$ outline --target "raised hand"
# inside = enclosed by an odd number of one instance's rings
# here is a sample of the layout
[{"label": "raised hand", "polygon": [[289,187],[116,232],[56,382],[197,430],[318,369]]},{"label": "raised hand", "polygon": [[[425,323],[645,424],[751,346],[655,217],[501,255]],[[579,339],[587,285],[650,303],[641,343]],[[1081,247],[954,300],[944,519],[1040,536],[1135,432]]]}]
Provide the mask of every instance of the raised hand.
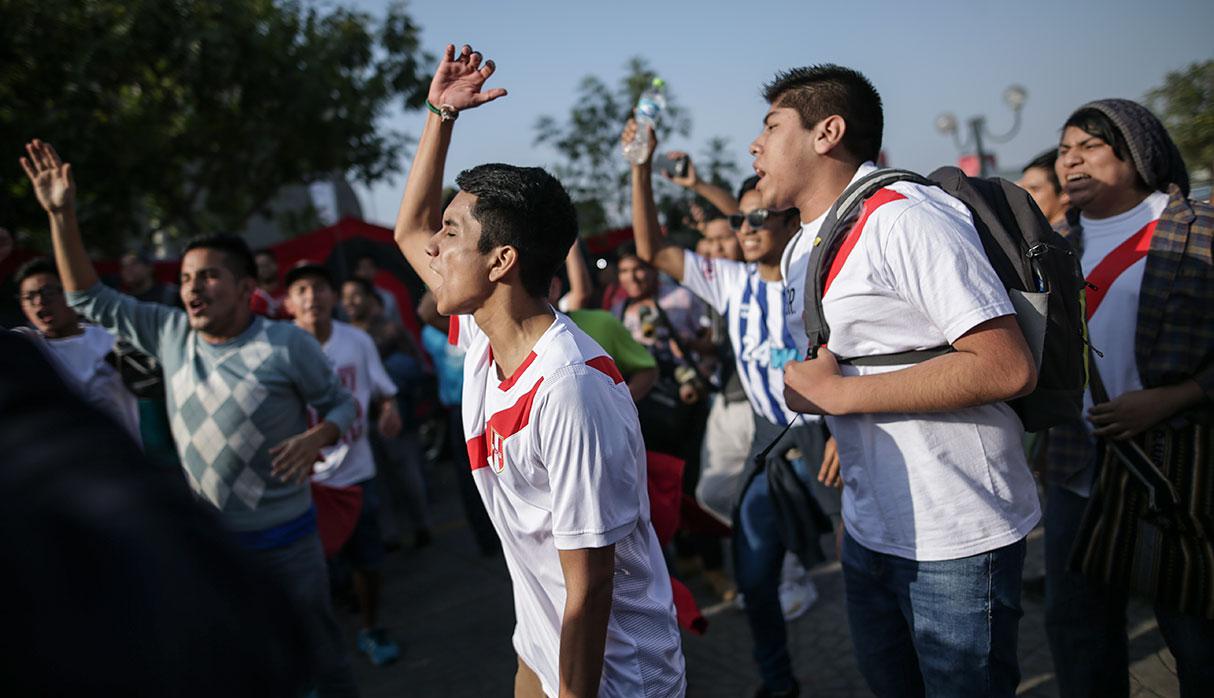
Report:
[{"label": "raised hand", "polygon": [[686,173],[680,177],[663,170],[662,174],[669,180],[683,188],[694,189],[699,182],[698,175],[694,163],[688,153],[681,151],[671,151],[666,154],[668,158],[675,160],[686,159],[687,163]]},{"label": "raised hand", "polygon": [[[653,127],[647,125],[649,136],[648,146],[645,159],[643,164],[648,165],[652,163],[653,155],[657,147],[657,137]],[[638,128],[634,118],[629,118],[621,137],[621,144],[625,144],[629,143],[635,139]]]},{"label": "raised hand", "polygon": [[495,71],[495,63],[491,60],[482,62],[482,55],[466,44],[462,48],[460,54],[456,57],[454,44],[448,44],[440,61],[430,87],[428,98],[431,104],[437,107],[451,107],[458,111],[473,108],[494,100],[507,94],[506,89],[498,88],[482,91],[484,84]]},{"label": "raised hand", "polygon": [[36,139],[26,145],[28,157],[20,157],[20,164],[33,185],[39,203],[49,214],[74,208],[75,188],[71,165],[63,162],[51,144]]}]

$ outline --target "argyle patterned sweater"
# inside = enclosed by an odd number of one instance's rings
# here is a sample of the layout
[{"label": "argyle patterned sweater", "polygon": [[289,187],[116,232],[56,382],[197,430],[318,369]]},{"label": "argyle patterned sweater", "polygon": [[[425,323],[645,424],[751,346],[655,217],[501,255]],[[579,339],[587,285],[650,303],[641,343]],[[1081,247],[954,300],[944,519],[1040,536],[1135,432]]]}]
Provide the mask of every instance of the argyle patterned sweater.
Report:
[{"label": "argyle patterned sweater", "polygon": [[218,508],[227,526],[234,531],[257,531],[280,525],[307,512],[311,502],[308,484],[286,484],[271,475],[270,448],[308,429],[307,405],[345,433],[357,413],[354,399],[343,387],[315,338],[290,323],[267,320],[257,315],[242,334],[222,344],[209,344],[190,328],[185,311],[155,303],[140,302],[99,283],[86,291],[68,293],[68,301],[81,315],[131,342],[141,351],[156,356],[163,366],[169,417],[180,460],[194,492]]}]

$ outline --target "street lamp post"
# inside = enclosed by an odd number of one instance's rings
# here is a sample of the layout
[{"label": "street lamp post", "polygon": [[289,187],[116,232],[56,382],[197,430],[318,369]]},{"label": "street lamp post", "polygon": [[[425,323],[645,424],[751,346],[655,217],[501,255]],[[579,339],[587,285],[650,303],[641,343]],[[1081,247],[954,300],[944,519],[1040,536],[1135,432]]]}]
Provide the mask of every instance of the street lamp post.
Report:
[{"label": "street lamp post", "polygon": [[952,137],[957,147],[963,154],[972,147],[978,160],[979,176],[988,177],[987,156],[983,141],[984,137],[995,143],[1006,143],[1015,136],[1021,126],[1021,111],[1027,99],[1027,91],[1023,86],[1013,84],[1004,90],[1003,99],[1013,112],[1014,121],[1010,129],[1005,134],[994,134],[987,130],[986,118],[982,116],[974,116],[967,122],[969,133],[964,143],[960,138],[957,118],[951,113],[944,113],[936,118],[936,128],[941,133]]}]

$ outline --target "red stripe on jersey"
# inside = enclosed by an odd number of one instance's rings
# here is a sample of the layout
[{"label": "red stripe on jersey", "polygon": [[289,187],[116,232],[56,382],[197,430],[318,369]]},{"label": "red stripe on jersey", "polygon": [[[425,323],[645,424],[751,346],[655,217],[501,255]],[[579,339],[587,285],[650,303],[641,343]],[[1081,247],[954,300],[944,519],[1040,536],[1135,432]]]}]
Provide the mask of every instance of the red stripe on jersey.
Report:
[{"label": "red stripe on jersey", "polygon": [[889,202],[907,198],[905,196],[890,189],[880,189],[863,203],[861,216],[845,238],[831,265],[824,285],[822,295],[826,295],[834,279],[841,270],[847,258],[856,245],[869,216],[879,207]]},{"label": "red stripe on jersey", "polygon": [[448,322],[449,326],[448,331],[448,341],[451,346],[458,346],[459,342],[459,316],[451,316]]},{"label": "red stripe on jersey", "polygon": [[[538,356],[532,351],[523,362],[516,369],[513,373],[499,384],[499,389],[503,391],[509,390],[519,379],[525,371],[535,360]],[[492,353],[490,353],[490,359],[492,362]]]},{"label": "red stripe on jersey", "polygon": [[467,444],[467,450],[472,471],[488,466],[488,453],[485,439],[483,434],[468,439]]},{"label": "red stripe on jersey", "polygon": [[529,423],[533,401],[543,381],[542,377],[535,385],[512,406],[496,413],[488,419],[483,433],[468,440],[468,451],[471,469],[475,470],[490,465],[489,458],[500,457],[504,448],[504,441],[525,428]]},{"label": "red stripe on jersey", "polygon": [[1085,290],[1086,319],[1090,321],[1113,283],[1129,268],[1148,254],[1152,239],[1158,220],[1149,223],[1132,236],[1121,243],[1096,265],[1086,279],[1089,285]]},{"label": "red stripe on jersey", "polygon": [[596,369],[612,378],[615,383],[618,384],[624,381],[623,377],[615,363],[609,356],[604,355],[587,361],[586,365]]}]

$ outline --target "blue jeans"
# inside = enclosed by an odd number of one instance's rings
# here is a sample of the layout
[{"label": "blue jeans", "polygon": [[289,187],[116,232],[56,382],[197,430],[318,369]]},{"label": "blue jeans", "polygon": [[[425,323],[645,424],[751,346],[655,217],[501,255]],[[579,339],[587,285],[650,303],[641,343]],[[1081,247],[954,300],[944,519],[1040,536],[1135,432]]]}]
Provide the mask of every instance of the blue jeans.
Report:
[{"label": "blue jeans", "polygon": [[319,536],[314,532],[284,546],[260,551],[250,551],[286,592],[301,627],[306,635],[305,639],[317,694],[322,698],[356,697],[358,692],[345,646],[331,607],[327,568]]},{"label": "blue jeans", "polygon": [[984,553],[954,560],[921,562],[872,551],[845,534],[842,556],[849,624],[858,664],[871,690],[878,696],[917,696],[978,698],[987,696],[1014,697],[1020,676],[1017,657],[1018,622],[1023,614],[1020,604],[1021,576],[1026,548],[1024,540]]},{"label": "blue jeans", "polygon": [[[1060,693],[1063,698],[1118,698],[1130,695],[1128,645],[1126,626],[1126,593],[1089,582],[1083,575],[1068,569],[1069,556],[1089,499],[1058,485],[1048,484],[1045,516],[1046,574],[1046,628]],[[1185,698],[1214,695],[1214,620],[1182,615],[1157,607],[1155,613],[1164,640],[1176,659],[1181,696]]]},{"label": "blue jeans", "polygon": [[[764,685],[771,691],[789,690],[794,684],[784,619],[779,597],[779,584],[784,557],[788,549],[782,539],[776,510],[769,492],[767,478],[761,473],[750,481],[738,504],[733,542],[735,577],[739,592],[744,596],[745,609],[754,644],[753,653]],[[816,424],[795,426],[786,437],[789,444],[796,443],[805,457],[791,462],[799,478],[808,484],[817,482],[809,473],[805,459],[820,465],[824,440],[820,428]],[[780,428],[756,417],[756,433],[751,457],[769,443]],[[815,496],[820,502],[824,498],[815,492]]]}]

